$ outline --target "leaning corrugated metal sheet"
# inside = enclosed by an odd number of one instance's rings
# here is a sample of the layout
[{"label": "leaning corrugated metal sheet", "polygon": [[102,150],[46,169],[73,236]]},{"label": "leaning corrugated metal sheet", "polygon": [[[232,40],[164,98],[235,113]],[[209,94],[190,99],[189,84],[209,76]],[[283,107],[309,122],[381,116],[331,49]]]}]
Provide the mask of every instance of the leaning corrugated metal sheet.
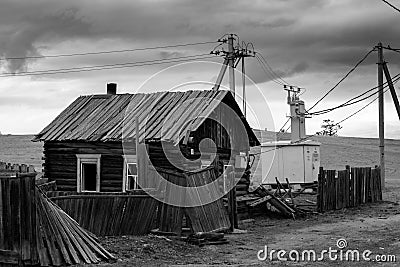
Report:
[{"label": "leaning corrugated metal sheet", "polygon": [[[99,95],[81,96],[66,108],[63,112],[35,137],[35,141],[111,141],[134,140],[136,133],[136,117],[140,122],[140,141],[149,140],[172,141],[178,143],[188,130],[195,131],[222,101],[230,101],[237,111],[241,114],[240,110],[230,92],[223,90],[216,91],[205,90],[203,91],[169,92],[161,92],[146,94],[141,93],[137,94]],[[257,140],[246,120],[241,118],[249,134]]]}]

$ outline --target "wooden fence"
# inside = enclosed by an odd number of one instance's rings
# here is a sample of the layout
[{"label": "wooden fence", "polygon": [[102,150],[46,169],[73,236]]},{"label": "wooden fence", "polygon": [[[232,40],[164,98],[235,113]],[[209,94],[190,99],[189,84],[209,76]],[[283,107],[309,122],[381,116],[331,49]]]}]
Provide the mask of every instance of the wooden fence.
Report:
[{"label": "wooden fence", "polygon": [[[196,172],[180,173],[160,168],[147,170],[147,178],[157,181],[158,187],[153,189],[159,195],[158,200],[143,191],[136,191],[125,193],[82,193],[63,191],[49,191],[45,194],[56,204],[70,216],[78,222],[80,226],[99,236],[138,235],[146,234],[156,228],[163,232],[172,232],[180,234],[182,229],[184,219],[186,219],[193,232],[204,232],[228,229],[231,225],[225,208],[222,199],[215,200],[208,204],[210,199],[217,199],[218,191],[217,186],[204,186],[217,178],[214,168],[209,168]],[[183,190],[173,186],[171,184],[183,185]],[[193,206],[192,203],[207,203],[203,205]]]},{"label": "wooden fence", "polygon": [[79,194],[75,192],[51,191],[46,195],[62,209],[79,223],[80,226],[99,236],[137,235],[145,234],[154,228],[154,224],[157,212],[157,208],[158,202],[153,198],[145,193],[132,195],[127,193],[109,193],[105,194],[83,193]]},{"label": "wooden fence", "polygon": [[338,171],[334,170],[325,170],[321,167],[320,170],[318,180],[318,185],[317,208],[318,212],[323,212],[331,210],[336,210],[349,207],[355,207],[365,203],[372,203],[382,200],[380,169],[367,167],[361,168],[350,168],[348,165],[345,170]]},{"label": "wooden fence", "polygon": [[61,266],[73,264],[93,263],[97,263],[103,260],[107,260],[114,259],[112,255],[105,250],[96,240],[92,233],[90,233],[83,229],[72,219],[53,203],[47,200],[35,186],[35,179],[36,173],[32,174],[22,174],[15,177],[0,177],[0,266]]},{"label": "wooden fence", "polygon": [[0,266],[17,265],[23,262],[26,264],[38,264],[38,252],[34,249],[36,245],[37,232],[35,228],[36,222],[36,206],[34,186],[35,181],[33,175],[18,178],[0,177]]},{"label": "wooden fence", "polygon": [[36,172],[35,169],[33,165],[21,164],[14,164],[3,162],[0,161],[0,174],[5,173],[32,173]]}]

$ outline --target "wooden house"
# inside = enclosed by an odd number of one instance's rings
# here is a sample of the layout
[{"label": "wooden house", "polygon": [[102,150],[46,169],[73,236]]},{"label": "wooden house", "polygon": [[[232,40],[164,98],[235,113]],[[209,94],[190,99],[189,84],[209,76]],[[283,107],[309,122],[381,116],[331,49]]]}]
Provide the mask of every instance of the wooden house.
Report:
[{"label": "wooden house", "polygon": [[81,192],[123,192],[141,187],[146,177],[141,177],[141,159],[137,156],[140,146],[146,153],[150,161],[143,160],[143,164],[179,172],[198,169],[210,165],[218,166],[221,170],[229,164],[243,167],[242,156],[247,154],[250,146],[260,145],[258,141],[231,93],[223,90],[218,91],[206,90],[200,91],[143,93],[133,94],[116,94],[116,84],[107,84],[107,94],[80,96],[35,137],[33,141],[44,141],[44,162],[43,166],[44,176],[55,181],[59,190]]}]

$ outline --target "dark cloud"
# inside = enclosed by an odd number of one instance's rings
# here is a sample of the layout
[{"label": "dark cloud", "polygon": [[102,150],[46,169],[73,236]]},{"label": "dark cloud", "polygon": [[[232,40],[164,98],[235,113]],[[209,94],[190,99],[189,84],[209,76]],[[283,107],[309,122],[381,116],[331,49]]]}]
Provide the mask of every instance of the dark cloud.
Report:
[{"label": "dark cloud", "polygon": [[[56,52],[59,45],[72,39],[82,40],[78,46],[69,48],[74,52],[81,52],[106,49],[95,46],[107,39],[115,42],[108,42],[108,49],[153,46],[168,44],[215,40],[226,32],[235,32],[244,40],[253,42],[257,51],[265,56],[276,73],[284,78],[292,77],[305,72],[333,72],[345,70],[355,64],[357,60],[380,40],[386,43],[400,43],[400,28],[396,27],[399,17],[380,3],[366,3],[360,0],[338,2],[314,0],[284,1],[255,1],[250,4],[240,1],[177,1],[110,1],[100,0],[94,5],[92,1],[80,1],[76,0],[60,2],[42,0],[33,2],[15,1],[5,1],[0,12],[0,40],[7,40],[0,44],[0,53],[4,56],[27,56],[44,54],[43,50],[49,49]],[[49,67],[55,68],[62,64],[70,66],[83,66],[145,60],[147,54],[137,54],[125,59],[126,55],[122,55],[70,58]],[[258,83],[271,80],[270,75],[264,73],[255,59],[248,59],[248,73]],[[167,50],[158,52],[157,57],[166,58],[185,55],[198,54],[206,46],[199,46],[186,49]],[[25,61],[9,61],[8,66],[11,71],[22,71],[26,66]],[[376,60],[372,56],[364,63],[373,66]],[[393,64],[398,64],[393,55]]]},{"label": "dark cloud", "polygon": [[[359,0],[343,3],[315,0],[283,1],[255,1],[250,4],[239,1],[161,1],[96,1],[95,5],[90,1],[71,1],[59,2],[42,0],[37,2],[5,1],[0,12],[0,34],[7,35],[6,42],[0,45],[0,52],[4,56],[13,56],[40,55],[38,45],[43,43],[55,50],[58,43],[75,38],[86,39],[88,43],[94,43],[113,38],[117,44],[124,44],[128,47],[145,46],[184,42],[215,40],[226,32],[236,32],[244,40],[253,42],[257,50],[272,59],[275,68],[284,75],[288,76],[296,74],[293,66],[306,63],[308,71],[329,69],[329,64],[352,64],[353,58],[346,55],[367,49],[375,44],[378,39],[388,42],[399,42],[400,30],[396,25],[398,17],[379,15],[380,10],[374,7],[381,7],[384,12],[388,10],[377,2],[372,7]],[[12,71],[23,70],[25,62],[12,62],[8,66]],[[178,54],[178,50],[161,52],[163,58]],[[76,48],[76,52],[91,50],[89,46]],[[15,19],[7,13],[19,14]]]},{"label": "dark cloud", "polygon": [[[90,24],[85,21],[80,17],[78,17],[78,10],[74,8],[70,8],[50,15],[35,17],[24,17],[24,23],[19,24],[2,44],[0,48],[0,52],[4,58],[20,58],[33,56],[37,58],[40,54],[36,46],[37,41],[51,41],[55,40],[59,41],[77,37],[84,37],[88,32],[90,28]],[[15,59],[7,60],[6,67],[10,72],[15,73],[19,71],[25,71],[27,60]]]}]

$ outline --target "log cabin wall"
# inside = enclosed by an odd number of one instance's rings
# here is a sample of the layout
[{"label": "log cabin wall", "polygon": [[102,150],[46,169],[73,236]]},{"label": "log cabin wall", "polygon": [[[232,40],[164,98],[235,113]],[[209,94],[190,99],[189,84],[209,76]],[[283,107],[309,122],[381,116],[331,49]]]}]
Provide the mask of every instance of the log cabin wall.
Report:
[{"label": "log cabin wall", "polygon": [[92,142],[45,142],[44,147],[44,176],[51,180],[55,180],[57,185],[58,190],[67,191],[77,191],[77,154],[101,154],[100,169],[100,192],[118,192],[122,191],[123,161],[123,153],[122,144],[119,142],[112,143]]}]

